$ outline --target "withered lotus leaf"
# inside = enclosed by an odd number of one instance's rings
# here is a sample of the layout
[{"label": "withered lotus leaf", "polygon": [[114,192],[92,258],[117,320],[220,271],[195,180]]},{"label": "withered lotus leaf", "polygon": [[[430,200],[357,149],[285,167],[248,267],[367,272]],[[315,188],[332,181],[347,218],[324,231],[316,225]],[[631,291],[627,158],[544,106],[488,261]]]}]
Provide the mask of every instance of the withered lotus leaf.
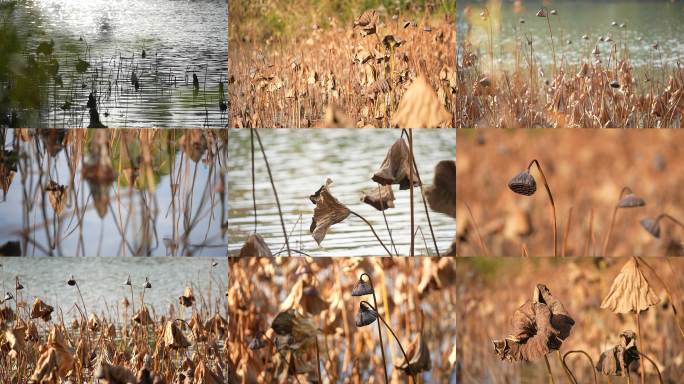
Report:
[{"label": "withered lotus leaf", "polygon": [[204,327],[208,332],[213,333],[217,336],[223,336],[226,331],[227,321],[217,313],[205,322]]},{"label": "withered lotus leaf", "polygon": [[512,325],[512,330],[509,336],[502,340],[494,340],[495,353],[503,360],[516,361],[534,361],[540,359],[553,350],[559,350],[563,341],[568,337],[574,322],[560,302],[553,297],[546,286],[538,284],[535,290],[532,300],[529,300],[516,310],[511,321]]},{"label": "withered lotus leaf", "polygon": [[183,294],[183,295],[179,296],[179,304],[180,304],[186,307],[190,307],[194,304],[195,299],[192,288],[190,287],[185,287]]},{"label": "withered lotus leaf", "polygon": [[148,310],[146,306],[143,306],[135,315],[132,320],[143,326],[151,324],[153,322]]},{"label": "withered lotus leaf", "polygon": [[25,342],[25,335],[26,327],[20,326],[15,327],[15,328],[5,331],[4,339],[8,344],[10,351],[10,355],[17,357],[24,353],[26,347]]},{"label": "withered lotus leaf", "polygon": [[254,234],[250,234],[240,251],[239,256],[242,257],[272,257],[272,254],[268,246],[262,236],[256,233],[252,233]]},{"label": "withered lotus leaf", "polygon": [[220,376],[207,367],[204,361],[200,361],[194,373],[194,383],[213,384],[221,384],[225,381]]},{"label": "withered lotus leaf", "polygon": [[310,230],[318,245],[322,242],[330,226],[338,223],[346,219],[349,215],[350,211],[346,206],[341,203],[330,193],[328,187],[332,182],[329,178],[325,184],[313,195],[309,198],[316,204]]},{"label": "withered lotus leaf", "polygon": [[633,256],[623,267],[613,282],[609,292],[603,300],[601,304],[601,308],[610,310],[615,313],[637,313],[645,310],[652,306],[656,305],[660,300],[651,288],[646,278],[639,268],[638,260]]},{"label": "withered lotus leaf", "polygon": [[[411,161],[409,157],[409,149],[408,145],[403,139],[399,138],[390,148],[379,169],[373,175],[372,180],[377,183],[383,185],[399,184],[401,190],[409,189],[410,185],[409,175],[410,171]],[[419,186],[420,183],[414,171],[413,186]]]},{"label": "withered lotus leaf", "polygon": [[96,314],[92,313],[91,313],[87,323],[88,329],[94,332],[95,332],[99,331],[100,327],[100,322]]},{"label": "withered lotus leaf", "polygon": [[29,384],[57,383],[59,379],[56,352],[55,348],[49,348],[41,354],[36,365],[36,368],[31,376],[29,380]]},{"label": "withered lotus leaf", "polygon": [[393,126],[404,128],[430,128],[445,127],[449,125],[451,119],[451,115],[445,108],[440,101],[436,93],[427,81],[423,75],[419,75],[408,88],[400,100],[397,110],[393,116],[391,122]]},{"label": "withered lotus leaf", "polygon": [[443,213],[455,218],[456,214],[456,193],[455,189],[456,183],[456,172],[455,161],[451,160],[445,160],[439,162],[435,167],[435,172],[433,180],[433,184],[424,188],[425,197],[431,209],[437,212]]},{"label": "withered lotus leaf", "polygon": [[314,315],[318,315],[322,311],[328,308],[329,303],[322,299],[317,289],[313,286],[306,284],[303,279],[299,279],[293,286],[288,296],[280,306],[280,310],[287,310],[292,308],[296,309],[300,309],[307,313]]},{"label": "withered lotus leaf", "polygon": [[164,330],[163,338],[165,346],[172,349],[180,349],[189,347],[190,343],[185,336],[181,330],[176,326],[174,321],[167,321]]},{"label": "withered lotus leaf", "polygon": [[136,383],[136,378],[133,372],[126,368],[116,365],[111,365],[103,361],[96,371],[95,376],[101,384],[127,384]]},{"label": "withered lotus leaf", "polygon": [[392,190],[391,185],[382,185],[364,192],[361,201],[372,206],[379,211],[383,211],[389,208],[394,208],[395,206],[394,202],[395,198]]},{"label": "withered lotus leaf", "polygon": [[410,375],[415,375],[425,371],[429,371],[431,368],[431,359],[429,350],[421,335],[420,335],[407,347],[406,353],[409,360],[408,365],[403,359],[401,365],[396,366]]},{"label": "withered lotus leaf", "polygon": [[318,330],[314,325],[311,320],[293,309],[278,313],[272,322],[271,327],[278,336],[288,336],[288,347],[291,349],[297,349],[301,347],[306,347],[314,344]]},{"label": "withered lotus leaf", "polygon": [[39,318],[47,322],[51,320],[51,314],[55,308],[43,302],[40,298],[36,298],[33,303],[31,312],[30,317],[32,319]]},{"label": "withered lotus leaf", "polygon": [[318,126],[321,128],[350,128],[354,127],[354,123],[344,112],[340,107],[335,104],[330,103],[326,108],[321,124]]},{"label": "withered lotus leaf", "polygon": [[630,365],[639,361],[640,357],[636,344],[636,335],[633,331],[627,330],[620,333],[620,343],[616,345],[612,348],[601,353],[600,357],[596,366],[596,370],[604,375],[613,376],[624,376],[628,375]]},{"label": "withered lotus leaf", "polygon": [[68,187],[65,185],[60,185],[55,182],[51,180],[48,183],[46,190],[48,193],[49,200],[52,207],[56,215],[60,215],[64,209],[66,205],[67,201],[67,191]]}]

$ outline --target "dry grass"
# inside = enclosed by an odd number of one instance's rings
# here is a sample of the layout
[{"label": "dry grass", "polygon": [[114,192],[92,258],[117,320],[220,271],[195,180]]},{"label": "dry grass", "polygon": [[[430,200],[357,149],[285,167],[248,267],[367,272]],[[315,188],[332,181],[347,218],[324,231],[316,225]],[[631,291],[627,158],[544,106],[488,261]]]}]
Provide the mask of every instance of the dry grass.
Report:
[{"label": "dry grass", "polygon": [[[229,67],[230,126],[235,127],[386,127],[393,126],[412,127],[400,116],[400,102],[411,85],[424,77],[429,86],[421,89],[418,96],[407,96],[405,110],[416,108],[430,109],[429,119],[420,123],[429,126],[453,126],[451,111],[455,102],[456,73],[453,47],[456,42],[453,16],[447,13],[440,15],[391,12],[379,10],[371,17],[372,33],[364,36],[370,29],[356,24],[372,11],[354,13],[355,23],[334,17],[326,18],[326,25],[299,24],[296,34],[252,40],[250,19],[231,18]],[[431,107],[415,106],[429,99]],[[306,20],[317,20],[319,16],[314,8],[309,10],[317,16]]]},{"label": "dry grass", "polygon": [[[570,334],[563,342],[560,351],[562,356],[572,350],[583,350],[590,356],[594,364],[598,363],[600,354],[619,342],[619,333],[626,330],[638,331],[634,314],[617,315],[607,309],[600,309],[603,298],[608,294],[611,284],[627,259],[578,259],[561,261],[548,259],[526,260],[500,259],[462,259],[457,263],[457,277],[460,289],[457,318],[461,320],[458,325],[458,358],[462,368],[459,383],[535,383],[548,382],[548,374],[543,360],[528,362],[516,362],[502,361],[495,353],[492,340],[506,336],[511,327],[511,318],[515,310],[531,297],[536,284],[545,284],[556,299],[560,301],[575,322]],[[684,303],[680,298],[684,283],[679,273],[684,265],[677,259],[649,259],[648,263],[667,284],[675,303],[668,299],[663,287],[653,273],[644,272],[661,302],[641,314],[640,319],[643,343],[639,350],[655,361],[666,383],[676,383],[684,374],[683,353],[684,339],[672,314],[672,303],[679,309]],[[566,356],[567,365],[579,383],[594,383],[591,365],[587,357],[576,353]],[[547,356],[557,383],[568,382],[555,350]],[[658,383],[657,373],[651,364],[645,361],[646,383]],[[630,366],[632,383],[639,383],[638,362]],[[608,376],[597,373],[598,383],[610,383]],[[612,383],[627,383],[626,377],[612,376]]]},{"label": "dry grass", "polygon": [[[478,228],[490,255],[515,256],[527,253],[531,256],[552,256],[553,227],[547,198],[538,172],[531,170],[538,183],[536,195],[528,197],[515,194],[506,186],[510,179],[524,169],[533,158],[542,164],[555,199],[558,222],[558,255],[577,256],[597,256],[602,254],[612,215],[623,187],[628,187],[647,204],[642,207],[618,209],[606,256],[659,255],[682,255],[683,229],[668,220],[661,221],[660,239],[653,238],[640,224],[640,220],[666,212],[680,220],[684,215],[681,187],[683,182],[681,169],[682,151],[676,144],[683,136],[677,130],[650,130],[587,130],[565,129],[561,130],[508,131],[490,130],[462,130],[458,131],[457,181],[457,228],[459,240],[458,251],[459,255],[485,255],[476,233]],[[467,213],[466,203],[472,208],[474,219]]]},{"label": "dry grass", "polygon": [[[357,327],[355,320],[363,299],[375,306],[372,295],[352,296],[353,289],[364,271],[371,276],[379,313],[398,335],[418,378],[416,382],[455,383],[455,331],[453,320],[456,302],[456,292],[453,286],[455,267],[453,259],[423,258],[243,258],[230,260],[228,300],[230,313],[228,346],[231,361],[236,367],[235,382],[250,383],[264,382],[301,383],[377,383],[384,382],[382,353],[379,349],[377,322]],[[403,365],[403,356],[384,324],[382,330],[383,349],[387,362],[389,382],[396,383],[412,382],[406,372],[394,367]],[[293,330],[283,329],[282,319],[293,316],[296,320]],[[416,353],[421,339],[424,345],[421,353]]]}]

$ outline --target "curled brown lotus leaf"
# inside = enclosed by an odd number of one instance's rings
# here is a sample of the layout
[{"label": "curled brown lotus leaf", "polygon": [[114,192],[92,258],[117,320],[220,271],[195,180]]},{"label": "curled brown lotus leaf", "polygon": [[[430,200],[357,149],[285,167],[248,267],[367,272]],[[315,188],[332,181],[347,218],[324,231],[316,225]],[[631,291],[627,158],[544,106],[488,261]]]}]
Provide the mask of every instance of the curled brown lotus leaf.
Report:
[{"label": "curled brown lotus leaf", "polygon": [[47,190],[50,203],[56,215],[60,215],[66,206],[67,200],[67,195],[68,187],[65,185],[60,185],[52,180],[50,180],[46,189]]},{"label": "curled brown lotus leaf", "polygon": [[331,183],[329,178],[327,183],[309,198],[316,204],[310,230],[318,245],[322,242],[329,228],[333,225],[343,221],[349,216],[350,210],[336,199],[329,191],[328,187]]},{"label": "curled brown lotus leaf", "polygon": [[60,377],[66,377],[69,371],[73,369],[74,363],[73,355],[74,353],[73,349],[68,346],[61,327],[53,326],[48,335],[47,345],[50,347],[56,349],[58,369]]},{"label": "curled brown lotus leaf", "polygon": [[456,193],[455,189],[456,183],[456,172],[455,161],[451,160],[445,160],[439,162],[435,167],[435,171],[433,179],[433,184],[425,187],[424,191],[427,202],[431,209],[437,212],[443,213],[455,218],[456,216]]},{"label": "curled brown lotus leaf", "polygon": [[637,313],[645,310],[652,306],[656,305],[660,300],[651,288],[646,278],[639,268],[638,261],[634,256],[624,266],[614,280],[608,294],[603,300],[601,304],[601,308],[608,309],[615,313]]},{"label": "curled brown lotus leaf", "polygon": [[392,190],[391,185],[382,185],[364,192],[361,201],[372,206],[379,211],[383,211],[389,208],[394,208],[395,206],[394,202],[395,198]]},{"label": "curled brown lotus leaf", "polygon": [[213,333],[217,336],[223,336],[226,332],[227,321],[217,313],[205,322],[204,327],[208,332]]},{"label": "curled brown lotus leaf", "polygon": [[195,301],[195,299],[192,288],[190,287],[185,287],[184,290],[183,295],[179,296],[179,304],[180,304],[186,307],[191,307]]},{"label": "curled brown lotus leaf", "polygon": [[371,9],[363,12],[354,22],[354,28],[359,27],[361,30],[361,35],[364,36],[375,34],[377,29],[377,24],[379,17],[376,11]]},{"label": "curled brown lotus leaf", "polygon": [[287,347],[294,350],[311,346],[315,343],[315,338],[318,332],[317,328],[315,327],[310,318],[306,317],[294,309],[279,312],[271,323],[271,327],[277,335],[286,337],[287,341]]},{"label": "curled brown lotus leaf", "polygon": [[204,132],[197,130],[189,130],[179,139],[179,143],[182,148],[184,153],[194,162],[199,162],[203,155],[206,151],[208,147],[206,138]]},{"label": "curled brown lotus leaf", "polygon": [[57,383],[59,379],[56,350],[53,348],[47,348],[40,356],[36,364],[36,367],[28,382],[30,384]]},{"label": "curled brown lotus leaf", "polygon": [[41,384],[46,383],[57,383],[61,379],[65,378],[68,373],[74,368],[73,352],[67,346],[61,331],[58,327],[53,326],[48,335],[47,347],[41,355],[36,365],[36,369],[29,380],[29,383]]},{"label": "curled brown lotus leaf", "polygon": [[[10,350],[9,355],[15,358],[24,353],[26,349],[25,339],[26,327],[22,326],[16,326],[15,328],[6,330],[5,333],[4,338],[7,343]],[[0,343],[0,348],[1,346],[5,343]]]},{"label": "curled brown lotus leaf", "polygon": [[153,321],[146,306],[144,306],[133,316],[133,321],[143,326],[148,325],[153,323]]},{"label": "curled brown lotus leaf", "polygon": [[509,336],[502,340],[494,340],[495,353],[503,360],[516,361],[534,361],[540,359],[553,350],[558,350],[561,346],[563,341],[568,337],[574,321],[567,313],[561,303],[553,297],[544,285],[538,284],[535,290],[533,299],[529,300],[515,311],[511,320],[512,330]]},{"label": "curled brown lotus leaf", "polygon": [[425,343],[421,334],[420,336],[412,342],[408,347],[406,353],[409,360],[408,364],[403,359],[401,365],[397,365],[395,366],[410,375],[416,375],[420,373],[431,369],[431,362],[430,353],[426,343]]},{"label": "curled brown lotus leaf", "polygon": [[208,334],[199,316],[199,312],[194,312],[191,319],[188,323],[189,329],[190,327],[192,339],[198,342],[203,342],[208,340]]},{"label": "curled brown lotus leaf", "polygon": [[440,290],[445,286],[454,282],[456,278],[455,266],[453,260],[446,258],[424,258],[422,262],[422,272],[421,279],[418,285],[418,291],[421,296],[432,290]]},{"label": "curled brown lotus leaf", "polygon": [[100,327],[100,321],[95,313],[91,313],[89,318],[87,322],[88,329],[93,332],[95,332],[99,331]]},{"label": "curled brown lotus leaf", "polygon": [[399,105],[391,120],[392,125],[401,128],[428,128],[447,127],[451,120],[451,115],[445,108],[440,101],[436,93],[429,84],[423,75],[419,75],[408,88],[400,100]]},{"label": "curled brown lotus leaf", "polygon": [[180,349],[189,347],[191,345],[183,333],[176,325],[174,321],[167,321],[164,330],[163,338],[164,344],[167,348],[176,349]]},{"label": "curled brown lotus leaf", "polygon": [[317,289],[313,286],[307,284],[303,279],[299,279],[293,286],[287,298],[283,302],[280,307],[281,312],[292,308],[299,310],[300,309],[307,313],[314,315],[317,315],[329,307],[329,303],[322,299]]},{"label": "curled brown lotus leaf", "polygon": [[249,235],[249,236],[240,250],[239,257],[271,257],[273,256],[268,246],[262,236],[256,233],[254,233]]},{"label": "curled brown lotus leaf", "polygon": [[632,331],[628,330],[620,333],[620,343],[601,353],[595,369],[604,375],[613,376],[624,376],[628,375],[630,365],[639,361],[640,355],[636,345],[636,334]]},{"label": "curled brown lotus leaf", "polygon": [[95,376],[99,381],[99,383],[106,384],[133,384],[137,383],[134,373],[130,370],[124,367],[116,365],[111,365],[105,362],[102,362],[96,371]]},{"label": "curled brown lotus leaf", "polygon": [[323,118],[322,122],[319,124],[319,128],[350,128],[354,127],[354,123],[344,112],[340,107],[333,103],[330,103],[326,108]]},{"label": "curled brown lotus leaf", "polygon": [[47,322],[51,320],[51,314],[55,308],[43,302],[40,298],[35,298],[30,315],[31,319],[39,318]]},{"label": "curled brown lotus leaf", "polygon": [[[373,181],[382,185],[399,184],[401,190],[405,190],[410,188],[410,181],[409,179],[411,162],[409,156],[409,149],[408,145],[403,139],[399,138],[390,148],[379,169],[374,174],[372,178]],[[419,186],[420,182],[414,172],[413,186]]]},{"label": "curled brown lotus leaf", "polygon": [[224,382],[223,378],[218,374],[214,373],[212,370],[207,367],[204,361],[200,361],[197,366],[194,372],[194,383],[213,384],[220,384]]}]

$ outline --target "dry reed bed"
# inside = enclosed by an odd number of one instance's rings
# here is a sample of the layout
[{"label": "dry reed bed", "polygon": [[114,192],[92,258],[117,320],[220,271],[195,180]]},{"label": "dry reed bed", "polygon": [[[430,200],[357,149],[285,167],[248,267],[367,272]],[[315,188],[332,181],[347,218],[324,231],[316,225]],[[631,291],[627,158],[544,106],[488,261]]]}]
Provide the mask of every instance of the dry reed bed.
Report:
[{"label": "dry reed bed", "polygon": [[[158,313],[153,306],[145,302],[145,291],[153,288],[154,281],[139,282],[127,280],[124,284],[129,286],[131,295],[122,297],[121,302],[102,313],[89,313],[76,280],[73,276],[64,283],[74,287],[74,305],[69,308],[55,308],[38,296],[33,302],[27,301],[24,291],[31,287],[24,287],[18,278],[14,281],[15,289],[6,293],[0,304],[0,382],[9,383],[54,384],[63,383],[140,384],[189,383],[224,384],[229,371],[226,364],[228,351],[224,348],[227,332],[225,314],[225,295],[212,295],[211,288],[199,293],[191,286],[179,287],[177,305],[171,305],[166,312]],[[225,289],[225,283],[217,283],[220,290]],[[69,312],[74,316],[70,322],[66,316]]]},{"label": "dry reed bed", "polygon": [[406,127],[453,127],[453,118],[450,112],[455,104],[456,81],[454,47],[456,40],[454,22],[450,17],[401,18],[369,10],[358,16],[353,25],[343,25],[332,17],[330,29],[322,29],[316,25],[300,36],[286,41],[244,42],[236,38],[231,39],[229,70],[230,125],[234,127]]},{"label": "dry reed bed", "polygon": [[[591,368],[600,365],[609,372],[610,355],[614,350],[619,358],[633,356],[637,350],[656,363],[663,381],[659,381],[658,373],[648,359],[632,360],[628,358],[631,383],[641,383],[640,370],[644,369],[646,383],[676,383],[684,374],[684,335],[681,330],[682,316],[674,317],[672,305],[679,311],[684,303],[681,294],[684,284],[679,272],[684,266],[679,259],[589,259],[559,260],[545,259],[529,260],[499,259],[463,259],[456,265],[460,291],[457,309],[459,350],[458,357],[461,368],[460,383],[514,383],[549,382],[548,372],[542,354],[548,359],[556,383],[628,383],[627,377],[618,375],[609,376]],[[547,304],[552,311],[552,329],[570,328],[569,334],[547,333],[549,325],[543,325],[543,315],[536,317],[533,337],[518,345],[512,339],[516,328],[515,313],[525,302],[534,303],[534,310],[538,316]],[[634,312],[612,304],[630,302],[635,299],[629,285],[614,287],[613,280],[634,283],[631,287],[641,293],[639,325]],[[612,350],[613,346],[621,345],[622,331],[633,331],[635,335],[629,342],[630,350],[626,354],[624,349]],[[571,375],[565,373],[556,349],[565,360]],[[535,290],[536,284],[544,284],[548,290],[541,289],[543,300]],[[538,340],[545,337],[556,341],[547,344]],[[560,341],[559,346],[548,349],[540,346],[550,346]],[[555,340],[557,334],[562,340]],[[605,350],[608,354],[600,357]]]},{"label": "dry reed bed", "polygon": [[[229,332],[227,348],[230,352],[229,361],[237,369],[232,382],[239,383],[279,382],[284,383],[354,383],[455,382],[456,366],[454,314],[456,301],[454,282],[455,264],[453,259],[444,258],[240,258],[229,260]],[[406,358],[394,340],[390,328],[396,333],[406,353]],[[383,360],[387,361],[387,371],[382,370]],[[377,320],[378,311],[383,322]]]},{"label": "dry reed bed", "polygon": [[[681,186],[684,182],[681,161],[683,154],[677,143],[682,135],[676,130],[659,131],[651,130],[563,130],[511,131],[487,130],[459,130],[457,137],[458,146],[457,167],[457,250],[460,255],[533,256],[553,256],[553,225],[549,202],[542,184],[541,174],[532,166],[531,174],[538,182],[538,190],[534,196],[522,196],[512,192],[506,184],[535,158],[541,165],[555,200],[557,223],[557,255],[582,256],[682,255],[682,227],[665,218],[661,218],[659,240],[641,225],[640,220],[666,213],[681,221],[684,214]],[[610,239],[606,247],[606,242],[614,209],[622,199],[632,195],[643,200],[644,206],[617,209]],[[632,194],[622,191],[623,187],[631,188]]]},{"label": "dry reed bed", "polygon": [[[660,52],[663,48],[656,42],[651,43],[652,55],[649,64],[637,67],[633,66],[627,43],[620,36],[626,25],[622,23],[605,24],[613,30],[605,36],[586,35],[573,37],[579,43],[568,45],[559,27],[561,14],[543,7],[535,14],[526,15],[532,23],[540,19],[550,27],[547,36],[530,36],[526,34],[524,22],[520,24],[521,30],[516,32],[513,55],[514,59],[510,69],[503,69],[495,65],[499,48],[495,44],[492,29],[492,18],[484,7],[479,14],[487,30],[483,46],[473,45],[469,32],[459,36],[458,49],[455,126],[464,128],[483,127],[525,128],[538,127],[620,128],[625,127],[682,127],[684,111],[684,70],[679,63],[663,63]],[[538,51],[553,52],[553,63],[551,67],[542,65],[537,55]],[[562,51],[578,50],[581,59],[578,63],[565,60]],[[466,8],[466,19],[474,17],[475,9]]]},{"label": "dry reed bed", "polygon": [[[86,243],[92,239],[84,237],[84,216],[89,209],[94,208],[101,219],[113,214],[115,226],[111,231],[122,239],[117,251],[121,254],[152,254],[163,242],[169,254],[190,254],[209,246],[225,245],[223,234],[227,220],[223,215],[227,212],[224,189],[226,169],[227,133],[219,130],[198,130],[168,131],[156,129],[129,129],[113,130],[91,129],[18,129],[9,131],[4,128],[0,134],[0,144],[3,148],[0,158],[3,193],[7,194],[15,175],[19,178],[25,208],[22,222],[23,232],[17,235],[22,238],[16,246],[24,254],[35,252],[48,255],[59,254],[84,255]],[[156,191],[160,168],[168,169],[172,196],[167,196],[169,206],[161,207]],[[157,224],[158,217],[170,217],[174,224],[172,234],[158,233]],[[62,249],[61,241],[75,232],[79,239],[77,249]],[[55,169],[61,155],[66,157],[69,175],[59,175]],[[206,230],[202,245],[190,241],[191,233]],[[205,181],[197,177],[197,168],[206,166],[209,170]],[[221,230],[209,234],[212,223],[218,222]],[[182,160],[176,168],[175,151],[182,154]],[[222,217],[215,217],[216,207],[221,207]],[[46,242],[39,239],[39,235],[46,235]],[[89,188],[89,194],[84,193],[86,183]]]}]

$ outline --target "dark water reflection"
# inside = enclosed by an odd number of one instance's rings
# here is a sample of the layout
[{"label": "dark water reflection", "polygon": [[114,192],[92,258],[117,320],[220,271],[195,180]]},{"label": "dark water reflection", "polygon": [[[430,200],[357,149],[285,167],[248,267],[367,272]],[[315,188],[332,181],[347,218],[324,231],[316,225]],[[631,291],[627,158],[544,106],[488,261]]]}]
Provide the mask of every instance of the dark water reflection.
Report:
[{"label": "dark water reflection", "polygon": [[227,133],[223,130],[146,130],[132,129],[120,130],[86,129],[67,130],[53,129],[1,129],[0,134],[0,178],[3,196],[0,206],[0,245],[10,246],[0,253],[15,253],[18,246],[24,255],[74,255],[78,256],[111,255],[225,255],[227,242],[224,238],[226,206],[224,189],[226,162]]},{"label": "dark water reflection", "polygon": [[227,8],[225,0],[178,1],[174,0],[127,0],[114,2],[106,0],[79,1],[69,0],[24,0],[0,3],[0,48],[3,52],[0,64],[0,126],[45,127],[56,128],[95,127],[87,104],[89,95],[93,95],[101,124],[110,127],[174,127],[178,128],[223,127],[226,123],[225,102],[227,63]]}]

